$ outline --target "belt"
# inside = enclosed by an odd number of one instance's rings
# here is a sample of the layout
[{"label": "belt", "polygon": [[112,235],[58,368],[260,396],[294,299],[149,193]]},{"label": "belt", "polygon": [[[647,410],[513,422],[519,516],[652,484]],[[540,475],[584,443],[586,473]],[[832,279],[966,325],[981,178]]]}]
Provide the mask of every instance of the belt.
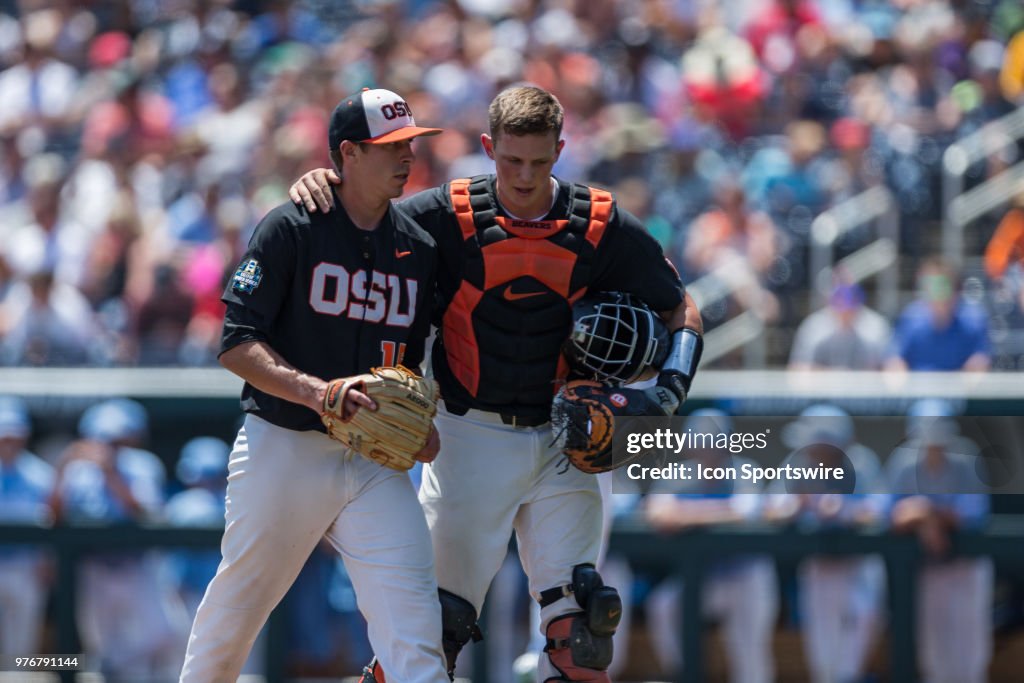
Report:
[{"label": "belt", "polygon": [[504,424],[515,427],[537,427],[547,424],[551,419],[547,416],[506,414],[470,408],[444,401],[444,406],[447,412],[459,416],[468,416],[474,419],[496,423],[499,421]]}]

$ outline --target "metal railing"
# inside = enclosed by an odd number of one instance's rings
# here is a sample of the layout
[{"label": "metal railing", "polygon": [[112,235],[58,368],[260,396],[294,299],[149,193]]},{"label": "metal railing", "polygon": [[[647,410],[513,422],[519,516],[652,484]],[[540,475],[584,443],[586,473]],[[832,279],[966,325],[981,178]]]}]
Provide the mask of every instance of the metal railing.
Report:
[{"label": "metal railing", "polygon": [[[922,556],[915,537],[888,534],[882,531],[821,530],[810,534],[796,528],[765,525],[708,529],[672,535],[655,534],[639,520],[619,520],[611,536],[611,546],[637,568],[673,573],[684,578],[682,642],[686,667],[677,680],[683,683],[704,681],[701,596],[707,568],[714,560],[737,554],[764,554],[781,563],[793,563],[810,556],[879,554],[886,560],[890,603],[889,642],[890,680],[913,683],[916,679],[915,621],[916,577]],[[58,577],[54,595],[57,648],[64,653],[79,652],[75,618],[75,571],[82,554],[102,548],[207,547],[215,545],[222,531],[215,529],[188,529],[157,527],[41,527],[0,525],[0,544],[25,543],[49,546],[57,559]],[[991,557],[998,568],[1024,569],[1024,518],[1014,515],[994,516],[984,533],[965,533],[955,537],[954,552],[959,555]],[[288,631],[279,609],[271,615],[265,679],[268,683],[285,682],[284,641]],[[488,683],[491,677],[485,647],[478,645],[468,648],[473,661],[472,683]],[[60,671],[60,683],[73,683],[78,675],[76,671]]]},{"label": "metal railing", "polygon": [[959,264],[962,258],[962,227],[980,213],[965,219],[965,208],[955,208],[954,203],[963,194],[964,178],[972,165],[986,157],[1012,147],[1024,137],[1024,107],[991,122],[948,147],[944,152],[942,161],[943,173],[942,193],[943,209],[943,256],[952,263]]},{"label": "metal railing", "polygon": [[[100,551],[115,549],[182,548],[218,548],[224,528],[184,528],[150,525],[55,526],[51,527],[0,524],[0,545],[17,544],[29,544],[50,548],[56,561],[56,580],[53,588],[54,594],[55,645],[59,653],[70,654],[82,652],[76,621],[77,570],[84,557]],[[268,640],[265,663],[266,680],[271,683],[278,683],[284,680],[285,666],[285,638],[287,630],[282,609],[274,609],[268,621]],[[70,670],[62,670],[57,673],[61,683],[73,683],[81,672]]]},{"label": "metal railing", "polygon": [[[763,366],[765,357],[764,320],[756,311],[747,310],[706,333],[702,364],[706,365],[739,348],[744,348],[744,363],[748,366]],[[738,257],[717,267],[711,272],[687,285],[687,289],[702,312],[707,308],[746,288],[760,287],[748,264]]]},{"label": "metal railing", "polygon": [[[826,370],[818,371],[762,370],[755,371],[703,370],[689,395],[693,398],[716,399],[774,396],[783,398],[829,400],[854,397],[858,398],[896,396],[907,398],[956,397],[962,400],[1024,402],[1024,394],[1019,375],[1010,373],[948,372],[907,372]],[[224,407],[232,419],[237,417],[237,399],[242,381],[227,371],[217,368],[186,370],[178,368],[55,368],[30,369],[0,368],[0,387],[4,393],[22,396],[31,402],[67,395],[79,396],[86,401],[112,396],[125,396],[147,400],[155,405],[171,403],[192,409],[191,417],[206,411],[209,402],[197,405],[198,395],[188,393],[197,383],[203,387],[202,397]]]},{"label": "metal railing", "polygon": [[957,266],[963,263],[964,233],[967,226],[977,218],[1008,202],[1017,193],[1024,191],[1024,161],[1017,164],[953,199],[948,206],[943,231],[943,254],[945,259]]},{"label": "metal railing", "polygon": [[[610,546],[627,558],[635,568],[670,572],[682,578],[683,590],[681,617],[684,670],[674,679],[680,683],[702,683],[705,679],[703,649],[702,589],[707,570],[714,561],[739,554],[771,556],[778,563],[794,563],[811,556],[880,555],[886,562],[889,605],[889,680],[910,683],[918,680],[916,668],[916,624],[917,574],[924,557],[915,537],[886,533],[880,530],[821,530],[808,534],[792,526],[782,530],[771,525],[709,529],[669,535],[654,535],[643,523],[617,523]],[[1024,567],[1024,518],[1009,516],[994,516],[985,533],[961,533],[955,537],[953,555],[990,557],[998,568],[1020,570]]]},{"label": "metal railing", "polygon": [[[899,239],[899,211],[892,194],[885,186],[876,186],[835,206],[819,215],[811,224],[810,265],[810,279],[814,292],[814,302],[820,306],[826,303],[834,271],[840,267],[852,281],[859,282],[877,274],[879,279],[876,304],[879,310],[893,316],[899,307],[899,278],[898,261]],[[875,224],[877,231],[876,239],[838,262],[833,262],[835,244],[844,235],[857,228],[869,224]]]}]

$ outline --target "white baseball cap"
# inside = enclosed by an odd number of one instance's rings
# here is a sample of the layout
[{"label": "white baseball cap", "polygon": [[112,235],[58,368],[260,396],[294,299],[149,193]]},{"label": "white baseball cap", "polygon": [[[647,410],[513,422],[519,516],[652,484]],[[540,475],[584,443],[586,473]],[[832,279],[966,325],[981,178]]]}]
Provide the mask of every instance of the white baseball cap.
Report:
[{"label": "white baseball cap", "polygon": [[411,108],[407,102],[397,94],[389,90],[364,88],[361,92],[343,98],[332,112],[329,128],[329,143],[332,150],[337,150],[342,141],[382,144],[400,141],[423,135],[435,135],[441,133],[442,129],[420,127],[416,125]]}]

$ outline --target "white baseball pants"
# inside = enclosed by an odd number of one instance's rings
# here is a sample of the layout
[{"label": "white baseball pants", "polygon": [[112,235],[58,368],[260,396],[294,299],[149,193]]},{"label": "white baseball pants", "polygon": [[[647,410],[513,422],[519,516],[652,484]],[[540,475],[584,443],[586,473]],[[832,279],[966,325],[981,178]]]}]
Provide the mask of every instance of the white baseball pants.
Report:
[{"label": "white baseball pants", "polygon": [[0,654],[20,656],[39,652],[46,605],[47,589],[40,577],[40,567],[43,560],[41,553],[34,551],[15,551],[13,556],[0,560]]},{"label": "white baseball pants", "polygon": [[[434,546],[439,586],[469,601],[479,614],[489,586],[506,554],[511,533],[516,533],[521,562],[528,578],[530,595],[536,600],[543,590],[570,583],[574,565],[597,562],[602,539],[602,505],[597,478],[570,466],[553,443],[550,424],[532,428],[504,425],[496,414],[473,410],[462,417],[440,410],[436,423],[443,445],[437,461],[425,467],[420,494]],[[554,617],[581,610],[571,595],[542,609],[541,632]],[[538,681],[555,674],[546,657],[542,657]]]},{"label": "white baseball pants", "polygon": [[987,558],[962,558],[940,564],[926,565],[921,571],[918,587],[918,652],[922,677],[926,683],[982,683],[987,680],[987,671],[992,653],[992,633],[991,610],[993,595],[994,574],[991,560]]},{"label": "white baseball pants", "polygon": [[[772,637],[778,612],[778,589],[774,563],[769,559],[759,558],[722,576],[709,576],[702,586],[702,613],[720,620],[729,664],[729,680],[733,683],[769,683],[774,680],[774,659],[772,653]],[[678,672],[684,664],[681,643],[683,581],[671,577],[654,589],[649,596],[646,604],[654,651],[663,669],[669,673]]]},{"label": "white baseball pants", "polygon": [[803,616],[802,625],[803,642],[813,683],[853,683],[863,678],[867,662],[878,626],[885,580],[885,567],[880,557],[868,557],[836,558],[809,558],[800,567],[800,603]]},{"label": "white baseball pants", "polygon": [[368,623],[368,637],[391,683],[448,683],[441,643],[440,605],[433,570],[433,554],[424,517],[408,475],[385,468],[356,454],[320,432],[300,432],[283,429],[250,414],[239,433],[229,460],[225,534],[222,541],[222,561],[199,607],[188,645],[180,683],[235,683],[250,648],[272,609],[284,596],[317,543],[325,536],[341,554],[355,590],[358,606]]}]

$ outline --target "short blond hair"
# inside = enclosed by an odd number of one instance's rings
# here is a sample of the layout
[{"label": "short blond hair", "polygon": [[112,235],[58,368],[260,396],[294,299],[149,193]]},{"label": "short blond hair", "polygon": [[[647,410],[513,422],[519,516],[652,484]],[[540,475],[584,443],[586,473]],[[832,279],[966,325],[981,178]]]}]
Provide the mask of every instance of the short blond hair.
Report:
[{"label": "short blond hair", "polygon": [[555,140],[560,139],[564,118],[564,111],[561,104],[553,94],[537,86],[514,86],[505,89],[494,98],[489,107],[489,125],[491,137],[496,139],[502,133],[513,135],[542,135],[550,132],[555,134]]}]

